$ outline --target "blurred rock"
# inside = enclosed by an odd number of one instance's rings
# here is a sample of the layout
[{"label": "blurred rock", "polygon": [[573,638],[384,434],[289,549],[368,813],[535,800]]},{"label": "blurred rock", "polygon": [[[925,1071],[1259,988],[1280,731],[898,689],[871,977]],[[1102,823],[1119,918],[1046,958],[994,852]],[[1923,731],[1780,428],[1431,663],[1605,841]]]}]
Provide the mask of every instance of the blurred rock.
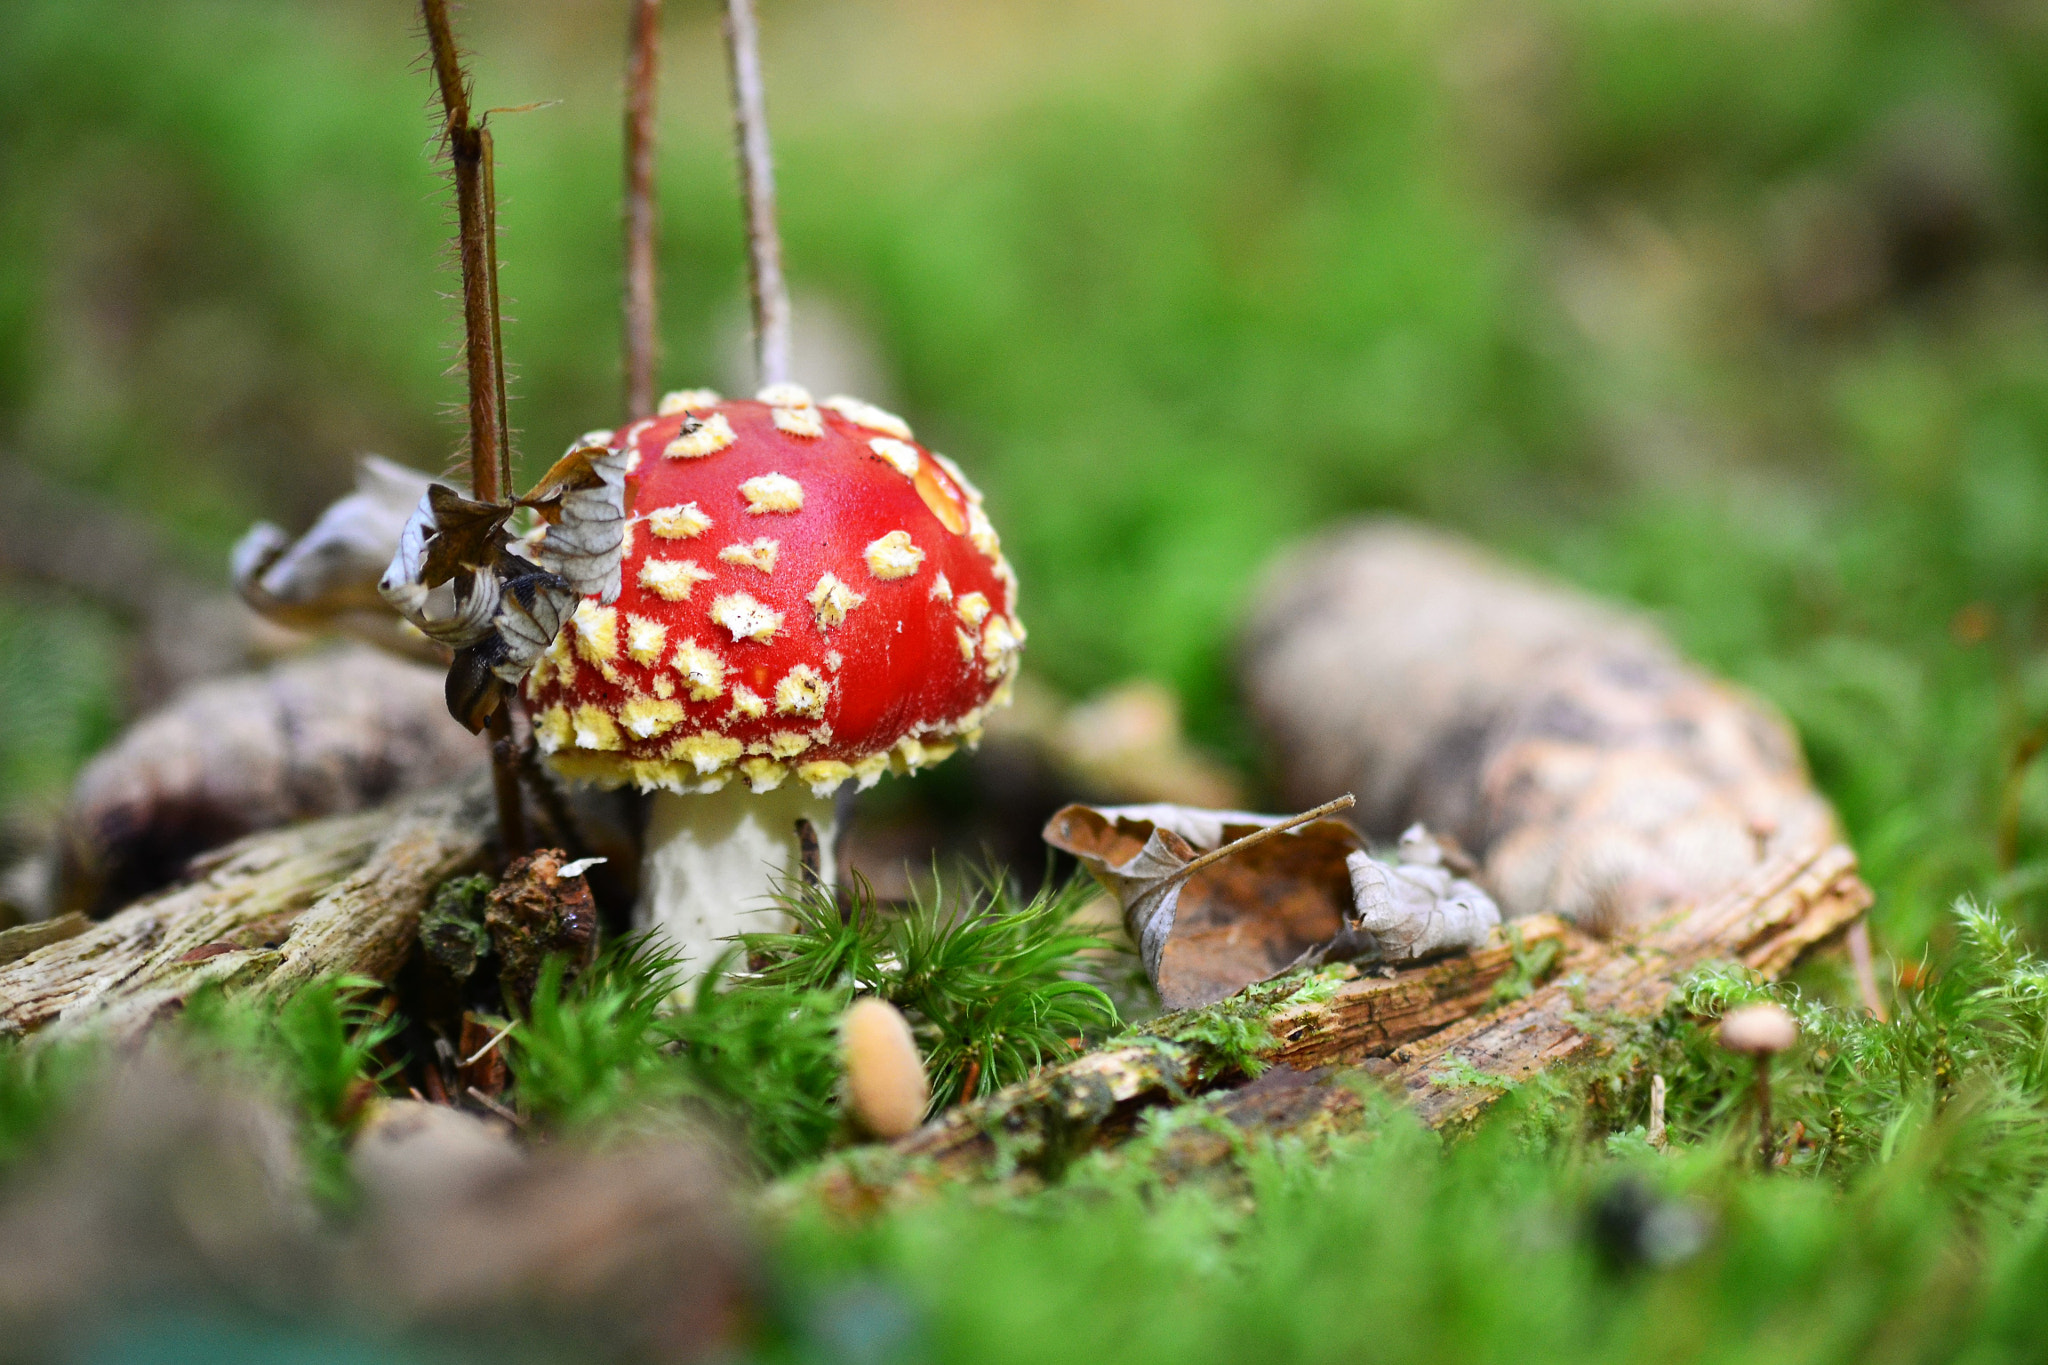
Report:
[{"label": "blurred rock", "polygon": [[315,1200],[291,1122],[280,1109],[192,1068],[161,1042],[117,1067],[0,1197],[0,1318],[9,1328],[0,1359],[50,1360],[118,1325],[171,1316],[201,1336],[258,1322],[314,1342],[367,1334],[385,1340],[458,1340],[476,1347],[474,1358],[685,1361],[734,1358],[751,1323],[752,1255],[727,1195],[727,1170],[712,1146],[687,1131],[652,1137],[600,1153],[560,1148],[527,1157],[502,1132],[464,1114],[411,1101],[379,1104],[354,1144],[349,1163],[367,1195],[360,1218],[345,1223]]},{"label": "blurred rock", "polygon": [[1817,847],[1836,837],[1836,817],[1811,785],[1797,739],[1767,704],[1685,663],[1648,622],[1591,597],[1525,574],[1450,536],[1394,520],[1337,530],[1285,555],[1256,591],[1238,656],[1250,708],[1271,742],[1285,799],[1304,807],[1349,790],[1357,795],[1356,821],[1371,836],[1390,840],[1411,821],[1450,835],[1481,861],[1481,881],[1511,917],[1553,911],[1599,933],[1719,892],[1769,856]]},{"label": "blurred rock", "polygon": [[449,782],[486,762],[486,748],[447,715],[440,672],[351,644],[296,658],[260,672],[200,684],[132,727],[82,772],[60,824],[58,906],[100,916],[177,879],[193,856],[252,832],[310,818],[370,808],[396,796]]}]

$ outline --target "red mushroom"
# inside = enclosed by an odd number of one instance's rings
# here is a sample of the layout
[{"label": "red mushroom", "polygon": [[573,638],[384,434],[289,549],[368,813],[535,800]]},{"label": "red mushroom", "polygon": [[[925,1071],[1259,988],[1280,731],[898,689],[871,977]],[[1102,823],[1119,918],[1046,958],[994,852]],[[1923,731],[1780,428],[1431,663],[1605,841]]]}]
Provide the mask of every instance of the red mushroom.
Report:
[{"label": "red mushroom", "polygon": [[751,401],[722,401],[708,390],[670,393],[651,416],[607,439],[627,451],[629,523],[619,597],[608,605],[588,596],[525,683],[540,744],[556,772],[573,779],[653,791],[636,923],[659,929],[702,966],[798,866],[797,821],[810,820],[829,859],[836,790],[943,761],[960,742],[976,743],[987,710],[1005,702],[1025,631],[1015,615],[1015,581],[975,489],[951,462],[918,446],[901,419],[852,398],[816,403],[797,385],[775,385]]}]

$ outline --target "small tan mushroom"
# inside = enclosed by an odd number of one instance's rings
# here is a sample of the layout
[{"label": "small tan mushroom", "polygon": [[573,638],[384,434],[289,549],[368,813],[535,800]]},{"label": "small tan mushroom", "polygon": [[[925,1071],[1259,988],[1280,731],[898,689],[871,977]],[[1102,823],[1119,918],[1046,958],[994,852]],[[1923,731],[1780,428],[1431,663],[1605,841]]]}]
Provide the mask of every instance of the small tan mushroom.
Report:
[{"label": "small tan mushroom", "polygon": [[1772,1124],[1769,1064],[1772,1056],[1790,1049],[1797,1040],[1798,1026],[1790,1013],[1776,1003],[1760,1002],[1733,1009],[1724,1016],[1719,1029],[1720,1043],[1731,1051],[1748,1054],[1755,1059],[1754,1091],[1760,1130],[1760,1161],[1766,1171],[1774,1164],[1775,1148]]},{"label": "small tan mushroom", "polygon": [[1788,1051],[1797,1041],[1798,1027],[1790,1013],[1775,1003],[1761,1002],[1740,1007],[1725,1015],[1719,1028],[1719,1041],[1728,1050],[1762,1057]]},{"label": "small tan mushroom", "polygon": [[906,1018],[892,1005],[872,996],[856,1000],[842,1019],[841,1034],[849,1106],[860,1127],[879,1139],[890,1140],[915,1130],[921,1119],[930,1094],[924,1066]]}]

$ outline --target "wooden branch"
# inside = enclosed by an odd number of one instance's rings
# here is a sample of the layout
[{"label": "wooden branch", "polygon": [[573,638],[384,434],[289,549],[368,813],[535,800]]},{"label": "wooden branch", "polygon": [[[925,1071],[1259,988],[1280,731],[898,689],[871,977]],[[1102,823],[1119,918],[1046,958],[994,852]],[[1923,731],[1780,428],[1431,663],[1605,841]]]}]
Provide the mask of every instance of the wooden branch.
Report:
[{"label": "wooden branch", "polygon": [[388,979],[408,954],[420,913],[438,882],[480,863],[490,828],[489,787],[479,779],[359,815],[329,819],[250,837],[211,854],[190,883],[143,901],[80,933],[48,944],[0,967],[0,1035],[71,1034],[84,1030],[131,1033],[180,1004],[191,991],[210,981],[273,994],[288,992],[320,976],[351,973]]},{"label": "wooden branch", "polygon": [[633,0],[625,108],[625,164],[623,330],[624,349],[625,419],[632,420],[655,411],[658,355],[658,303],[655,181],[661,0]]},{"label": "wooden branch", "polygon": [[[1857,875],[1854,854],[1843,845],[1831,844],[1802,853],[1789,853],[1767,861],[1723,895],[1683,910],[1635,941],[1607,944],[1583,943],[1570,954],[1555,982],[1505,1009],[1467,1020],[1391,1054],[1398,1067],[1395,1077],[1430,1126],[1458,1124],[1477,1116],[1505,1087],[1580,1052],[1597,1035],[1597,1020],[1606,1014],[1645,1019],[1657,1013],[1686,973],[1711,960],[1734,960],[1770,979],[1783,974],[1806,948],[1845,930],[1871,903],[1871,893]],[[1502,1080],[1502,1087],[1468,1083],[1474,1072]]]},{"label": "wooden branch", "polygon": [[765,96],[760,64],[758,28],[752,0],[728,0],[724,28],[731,72],[736,142],[744,202],[759,383],[765,386],[790,380],[791,306],[783,271],[776,212],[773,162],[765,110]]},{"label": "wooden branch", "polygon": [[[889,1147],[857,1149],[799,1182],[837,1208],[858,1209],[945,1181],[1023,1169],[1053,1177],[1075,1155],[1129,1130],[1139,1110],[1178,1103],[1238,1074],[1228,1055],[1197,1040],[1207,1019],[1248,1018],[1263,1026],[1272,1040],[1254,1055],[1293,1068],[1372,1058],[1484,1006],[1515,962],[1516,941],[1498,930],[1488,947],[1383,977],[1354,975],[1326,1001],[1287,1003],[1311,978],[1301,975],[1255,986],[1218,1005],[1166,1015],[1146,1025],[1138,1038],[1042,1071],[987,1097],[955,1107]],[[1569,931],[1554,917],[1538,917],[1514,927],[1524,952],[1544,942],[1563,942]]]}]

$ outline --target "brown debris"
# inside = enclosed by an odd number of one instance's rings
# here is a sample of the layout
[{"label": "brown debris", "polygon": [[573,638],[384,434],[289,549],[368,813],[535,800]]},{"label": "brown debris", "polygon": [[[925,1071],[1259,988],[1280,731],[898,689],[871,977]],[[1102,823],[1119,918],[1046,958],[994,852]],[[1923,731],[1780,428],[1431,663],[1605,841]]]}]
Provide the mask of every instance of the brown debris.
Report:
[{"label": "brown debris", "polygon": [[587,879],[580,872],[565,876],[562,868],[575,866],[560,849],[543,849],[513,861],[487,900],[485,919],[498,960],[499,983],[507,1008],[524,1015],[546,958],[557,954],[568,958],[572,974],[592,961],[597,947],[597,912]]}]

